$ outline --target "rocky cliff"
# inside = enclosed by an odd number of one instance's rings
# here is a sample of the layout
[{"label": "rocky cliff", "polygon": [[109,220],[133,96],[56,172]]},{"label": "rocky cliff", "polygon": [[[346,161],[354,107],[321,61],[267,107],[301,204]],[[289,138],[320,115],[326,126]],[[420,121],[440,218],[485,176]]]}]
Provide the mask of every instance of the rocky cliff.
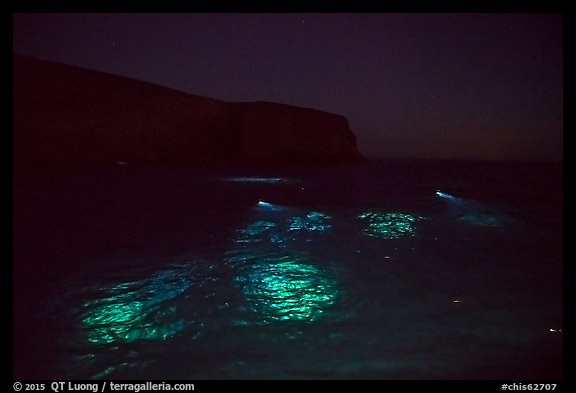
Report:
[{"label": "rocky cliff", "polygon": [[13,116],[14,162],[20,165],[78,164],[151,163],[219,163],[239,162],[262,163],[314,163],[355,162],[363,160],[356,147],[356,139],[345,117],[316,110],[266,102],[234,103],[189,94],[131,79],[70,66],[17,56],[13,58]]}]

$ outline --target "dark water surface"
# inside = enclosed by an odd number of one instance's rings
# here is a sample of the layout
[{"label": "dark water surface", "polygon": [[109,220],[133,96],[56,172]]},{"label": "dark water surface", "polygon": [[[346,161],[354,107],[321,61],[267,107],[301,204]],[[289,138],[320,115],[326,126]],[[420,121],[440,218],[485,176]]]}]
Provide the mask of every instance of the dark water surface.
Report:
[{"label": "dark water surface", "polygon": [[157,169],[127,165],[63,173],[14,174],[14,378],[197,379],[522,379],[561,378],[563,333],[562,175],[561,164],[400,161],[384,161],[354,166],[272,170],[203,170],[178,167]]}]

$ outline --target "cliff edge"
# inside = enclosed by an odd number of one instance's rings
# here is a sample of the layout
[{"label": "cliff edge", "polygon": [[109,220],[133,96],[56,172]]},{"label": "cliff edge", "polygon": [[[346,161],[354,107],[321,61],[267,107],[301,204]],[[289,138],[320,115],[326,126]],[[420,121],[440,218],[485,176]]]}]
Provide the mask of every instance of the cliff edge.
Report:
[{"label": "cliff edge", "polygon": [[14,162],[18,165],[30,166],[132,163],[176,163],[185,164],[208,163],[332,163],[365,161],[356,148],[356,138],[345,117],[316,110],[268,102],[236,103],[198,96],[123,77],[61,64],[19,56],[13,56],[13,116]]}]

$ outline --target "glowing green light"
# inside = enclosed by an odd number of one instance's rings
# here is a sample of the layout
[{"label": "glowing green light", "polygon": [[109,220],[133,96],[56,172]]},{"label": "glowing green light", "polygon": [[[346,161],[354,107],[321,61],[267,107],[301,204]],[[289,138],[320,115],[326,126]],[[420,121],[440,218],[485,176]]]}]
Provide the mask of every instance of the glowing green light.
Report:
[{"label": "glowing green light", "polygon": [[413,235],[415,232],[415,223],[423,217],[421,217],[403,213],[392,213],[370,212],[364,212],[357,217],[364,220],[368,220],[368,226],[363,230],[363,234],[373,237],[377,237],[387,239],[398,239],[407,236]]},{"label": "glowing green light", "polygon": [[81,319],[81,323],[87,341],[95,345],[103,345],[118,342],[132,342],[140,340],[164,340],[185,329],[185,321],[174,320],[175,308],[158,307],[157,305],[175,297],[184,292],[191,284],[188,279],[182,277],[175,271],[163,271],[144,281],[121,283],[107,290],[107,297],[85,305],[85,311]]},{"label": "glowing green light", "polygon": [[265,322],[282,321],[291,321],[312,322],[318,320],[322,315],[326,308],[335,303],[338,293],[334,277],[311,263],[292,256],[284,256],[274,260],[260,260],[255,264],[248,267],[236,280],[241,284],[243,292],[251,306],[252,310],[259,312]]},{"label": "glowing green light", "polygon": [[124,325],[132,323],[142,318],[143,304],[142,302],[134,301],[136,302],[106,304],[96,307],[91,310],[84,316],[83,321],[88,324],[93,326],[100,325],[106,325],[113,324]]},{"label": "glowing green light", "polygon": [[294,216],[288,220],[288,231],[298,231],[300,230],[324,232],[331,228],[331,226],[328,222],[331,217],[324,214],[320,212],[313,211],[308,213],[305,217]]},{"label": "glowing green light", "polygon": [[170,323],[160,324],[154,320],[159,315],[167,317],[158,313],[152,316],[152,311],[144,302],[135,301],[124,303],[120,302],[100,305],[94,307],[87,312],[82,319],[82,324],[85,330],[87,342],[97,345],[102,345],[117,342],[132,342],[140,340],[164,340],[184,329],[184,321],[177,321]]}]

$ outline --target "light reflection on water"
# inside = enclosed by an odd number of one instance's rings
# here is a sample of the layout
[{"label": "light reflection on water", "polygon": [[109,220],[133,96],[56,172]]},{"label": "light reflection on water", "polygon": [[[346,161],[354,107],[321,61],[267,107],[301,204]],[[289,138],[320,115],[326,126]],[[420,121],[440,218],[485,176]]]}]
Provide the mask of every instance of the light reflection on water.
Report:
[{"label": "light reflection on water", "polygon": [[263,322],[268,323],[276,321],[291,321],[314,322],[321,318],[325,310],[336,302],[338,295],[337,279],[327,269],[323,269],[305,258],[294,255],[280,255],[275,257],[271,256],[264,259],[258,259],[254,262],[241,267],[240,272],[235,279],[236,284],[240,287],[247,300],[252,311],[257,312]]},{"label": "light reflection on water", "polygon": [[398,239],[407,236],[411,236],[415,234],[415,222],[424,218],[410,214],[398,212],[364,212],[357,216],[359,219],[368,221],[368,225],[363,231],[364,235],[386,239]]},{"label": "light reflection on water", "polygon": [[[310,262],[296,255],[276,254],[272,257],[269,250],[265,252],[266,258],[259,258],[261,249],[250,248],[254,242],[258,248],[265,239],[274,251],[286,248],[286,233],[290,231],[300,231],[319,232],[328,230],[330,217],[320,212],[312,211],[302,215],[295,215],[288,218],[283,214],[277,218],[278,223],[270,220],[258,220],[238,230],[235,244],[249,246],[237,249],[249,263],[234,266],[238,271],[234,279],[234,285],[240,286],[251,310],[260,312],[263,321],[275,320],[314,321],[320,316],[324,309],[335,301],[337,292],[335,279]],[[104,345],[142,341],[160,341],[169,339],[185,330],[191,322],[179,310],[174,300],[186,294],[196,282],[191,271],[193,264],[185,264],[177,268],[173,266],[142,279],[111,284],[98,289],[99,298],[87,300],[80,309],[79,327],[85,340],[92,345]],[[212,279],[224,286],[228,284],[216,275]],[[209,276],[200,280],[210,280]]]},{"label": "light reflection on water", "polygon": [[234,241],[238,243],[259,242],[263,241],[260,235],[261,235],[265,232],[277,226],[277,224],[270,221],[260,220],[248,225],[244,228],[237,230],[238,236]]},{"label": "light reflection on water", "polygon": [[[279,208],[253,208],[243,224],[233,226],[227,244],[201,261],[177,264],[165,260],[152,274],[142,274],[139,279],[123,279],[98,288],[98,296],[85,300],[77,310],[76,327],[88,352],[76,357],[76,362],[90,364],[90,374],[93,378],[116,376],[124,370],[139,370],[129,375],[143,375],[156,367],[164,353],[174,354],[201,364],[204,358],[220,359],[222,363],[242,362],[247,353],[259,352],[247,347],[264,343],[286,350],[287,334],[304,338],[316,328],[319,340],[314,349],[321,351],[324,346],[338,341],[348,352],[348,360],[333,367],[351,364],[376,347],[383,353],[405,341],[407,349],[417,351],[429,345],[428,337],[449,342],[450,326],[463,326],[458,334],[469,335],[476,325],[466,319],[475,299],[473,291],[455,291],[449,286],[454,282],[470,282],[483,276],[459,272],[459,267],[445,267],[427,255],[431,250],[412,249],[414,234],[427,231],[420,223],[425,218],[409,210],[350,209],[343,212],[283,207]],[[499,322],[508,336],[519,335],[509,326],[516,326],[516,319],[499,315],[488,319],[486,325]],[[472,213],[458,218],[489,229],[496,224],[491,217]],[[379,372],[393,366],[385,365],[377,355],[369,360]],[[431,322],[426,318],[441,308],[445,314],[441,322]],[[378,253],[389,259],[373,271]],[[355,289],[348,286],[353,275],[367,281],[354,283]],[[361,333],[344,325],[356,323],[365,330]],[[232,337],[219,350],[217,342],[221,337]],[[221,267],[214,269],[197,268],[208,262]],[[313,358],[308,358],[309,365],[322,368]],[[188,369],[184,369],[173,375],[187,376]],[[151,355],[145,352],[148,347],[158,352]],[[253,341],[244,344],[239,335]],[[447,247],[436,241],[433,247]],[[208,375],[194,369],[198,376]],[[362,345],[371,349],[363,353]]]},{"label": "light reflection on water", "polygon": [[497,212],[496,209],[492,209],[486,204],[473,200],[455,197],[454,196],[437,191],[436,194],[439,198],[447,203],[449,215],[454,216],[461,221],[475,226],[494,227],[504,227],[506,223],[511,223],[511,218]]},{"label": "light reflection on water", "polygon": [[[306,236],[311,234],[328,232],[332,227],[331,221],[332,217],[322,212],[316,211],[311,211],[303,212],[296,209],[284,207],[281,209],[276,208],[272,211],[263,212],[258,209],[254,209],[259,218],[267,218],[257,220],[249,223],[245,226],[236,230],[237,235],[233,242],[240,243],[247,243],[246,246],[250,243],[272,243],[278,247],[286,247],[289,240],[297,240],[298,234]],[[309,242],[314,239],[307,237]]]},{"label": "light reflection on water", "polygon": [[[254,314],[256,324],[265,324],[282,321],[303,322],[310,323],[319,320],[327,308],[336,302],[339,292],[337,280],[333,270],[312,260],[303,253],[301,239],[306,242],[315,240],[314,235],[329,231],[332,226],[330,223],[331,217],[321,211],[303,211],[291,208],[284,208],[266,216],[267,220],[260,220],[250,223],[243,228],[237,231],[238,235],[235,242],[244,246],[230,251],[228,255],[228,263],[237,270],[233,283],[241,290],[247,303],[247,309]],[[250,323],[240,318],[237,324]]]},{"label": "light reflection on water", "polygon": [[326,232],[331,228],[331,224],[328,223],[331,217],[321,212],[316,211],[312,211],[303,216],[295,216],[291,217],[288,221],[288,231],[298,231],[302,230],[309,231]]},{"label": "light reflection on water", "polygon": [[[288,239],[292,248],[298,248],[297,238],[288,237],[290,232],[316,233],[328,231],[331,227],[330,216],[318,211],[300,212],[293,209],[283,209],[282,211],[252,222],[236,231],[237,235],[227,255],[235,255],[226,259],[234,272],[229,280],[214,272],[204,272],[205,276],[200,278],[193,274],[194,264],[169,265],[167,269],[159,271],[145,278],[118,282],[98,288],[99,298],[87,299],[78,310],[78,327],[82,337],[88,344],[97,346],[144,341],[165,341],[185,332],[192,325],[204,325],[202,320],[189,320],[200,316],[183,312],[182,298],[204,303],[200,305],[190,304],[191,308],[207,309],[206,298],[217,297],[215,287],[219,286],[222,293],[231,293],[226,287],[234,286],[243,296],[245,305],[235,299],[223,297],[215,308],[229,314],[227,318],[241,324],[247,320],[253,320],[256,324],[280,321],[315,322],[337,300],[339,292],[335,273],[326,267],[322,267],[300,254],[286,251]],[[206,290],[202,296],[189,296],[202,282],[211,281],[215,284],[212,290]],[[247,310],[251,316],[244,315]]]},{"label": "light reflection on water", "polygon": [[181,319],[177,319],[175,307],[163,304],[180,295],[190,287],[191,281],[180,272],[176,270],[166,270],[158,273],[147,279],[138,281],[121,283],[113,286],[105,291],[106,297],[85,303],[81,323],[81,327],[89,344],[102,345],[118,342],[132,342],[140,340],[164,340],[176,334],[184,329],[187,322]]}]

